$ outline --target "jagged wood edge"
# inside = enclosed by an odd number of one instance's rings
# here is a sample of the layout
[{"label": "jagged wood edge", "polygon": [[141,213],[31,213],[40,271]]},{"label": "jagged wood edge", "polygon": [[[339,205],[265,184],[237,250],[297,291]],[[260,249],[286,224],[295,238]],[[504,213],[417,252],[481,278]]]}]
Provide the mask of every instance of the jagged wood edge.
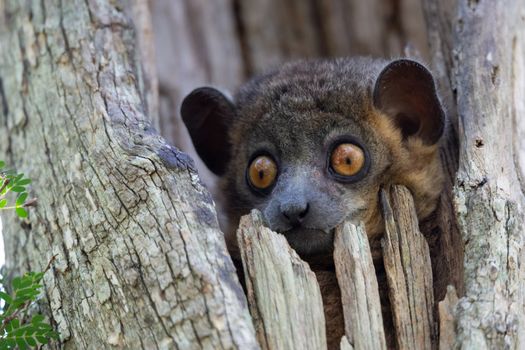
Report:
[{"label": "jagged wood edge", "polygon": [[325,321],[321,293],[315,275],[288,244],[285,237],[270,230],[264,226],[260,212],[253,210],[250,215],[242,216],[237,234],[244,272],[249,306],[252,315],[258,339],[262,349],[326,349]]},{"label": "jagged wood edge", "polygon": [[356,226],[346,221],[340,226],[336,228],[334,243],[334,260],[338,282],[340,286],[345,324],[346,341],[358,349],[386,349],[385,337],[381,309],[381,305],[377,280],[371,252],[367,236],[363,224]]},{"label": "jagged wood edge", "polygon": [[405,349],[430,349],[436,346],[435,329],[433,318],[433,289],[431,264],[427,242],[419,230],[419,225],[411,194],[404,186],[392,186],[390,189],[381,189],[381,199],[383,214],[385,222],[385,234],[382,240],[382,250],[387,279],[398,348]]}]

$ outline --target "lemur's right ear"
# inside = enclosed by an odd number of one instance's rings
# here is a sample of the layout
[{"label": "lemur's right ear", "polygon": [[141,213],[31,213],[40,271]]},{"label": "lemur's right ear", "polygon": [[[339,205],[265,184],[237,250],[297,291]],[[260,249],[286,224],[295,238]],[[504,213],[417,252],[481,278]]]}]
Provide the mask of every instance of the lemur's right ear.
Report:
[{"label": "lemur's right ear", "polygon": [[432,74],[420,63],[407,59],[399,59],[388,64],[379,75],[376,81],[373,96],[374,106],[386,114],[401,130],[404,137],[415,137],[430,145],[437,143],[443,134],[445,122],[445,114],[436,92],[436,88]]},{"label": "lemur's right ear", "polygon": [[218,175],[224,174],[226,167],[231,155],[231,146],[228,139],[228,130],[235,113],[233,103],[219,91],[210,87],[202,87],[192,91],[183,101],[181,107],[181,115],[192,139],[195,148],[198,154],[210,170]]}]

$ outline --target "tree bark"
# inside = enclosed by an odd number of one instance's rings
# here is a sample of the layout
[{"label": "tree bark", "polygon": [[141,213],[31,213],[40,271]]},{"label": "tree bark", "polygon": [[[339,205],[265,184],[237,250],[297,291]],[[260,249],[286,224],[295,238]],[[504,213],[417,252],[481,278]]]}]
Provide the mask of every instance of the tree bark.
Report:
[{"label": "tree bark", "polygon": [[523,230],[524,210],[523,163],[525,104],[524,74],[525,4],[522,0],[490,2],[453,0],[441,3],[427,0],[424,5],[430,32],[434,63],[449,97],[452,116],[457,116],[452,125],[459,137],[459,167],[454,186],[455,209],[464,246],[464,294],[454,309],[456,328],[455,347],[473,349],[506,348],[519,349],[525,344],[524,302],[525,286],[524,250],[525,234]]},{"label": "tree bark", "polygon": [[212,199],[199,181],[191,159],[168,144],[154,131],[146,115],[146,104],[143,98],[134,26],[123,12],[123,5],[100,1],[43,1],[21,2],[14,0],[0,3],[0,77],[1,153],[7,156],[7,161],[33,178],[33,195],[38,197],[39,207],[30,212],[29,219],[21,223],[10,217],[4,217],[5,244],[8,269],[18,272],[43,269],[52,256],[56,257],[44,279],[46,304],[52,323],[60,333],[61,343],[54,346],[68,348],[102,348],[110,346],[151,349],[164,348],[257,348],[254,331],[243,294],[217,222]]},{"label": "tree bark", "polygon": [[248,300],[258,339],[262,349],[274,350],[285,349],[326,349],[327,345],[325,330],[325,319],[320,289],[314,274],[307,263],[301,260],[294,250],[290,248],[284,236],[276,233],[264,226],[262,214],[254,209],[251,214],[242,217],[237,233],[244,271]]},{"label": "tree bark", "polygon": [[342,344],[348,343],[357,349],[387,349],[386,344],[377,279],[367,235],[363,225],[356,226],[350,223],[344,222],[336,231],[334,241],[334,260],[338,282],[341,292],[341,300],[343,308],[345,328],[345,335],[342,340]]},{"label": "tree bark", "polygon": [[430,349],[437,344],[434,323],[434,301],[431,264],[427,242],[419,230],[419,225],[413,200],[409,190],[402,186],[394,186],[390,188],[381,190],[381,198],[383,215],[385,222],[385,233],[381,243],[384,263],[388,281],[389,295],[396,334],[397,345],[399,349]]},{"label": "tree bark", "polygon": [[[46,276],[46,307],[62,337],[60,345],[67,348],[115,346],[153,348],[253,348],[258,346],[246,303],[218,227],[213,202],[197,176],[191,159],[167,144],[154,130],[156,126],[168,140],[195,155],[177,113],[181,99],[196,86],[210,84],[235,89],[247,76],[293,58],[363,54],[398,56],[411,43],[425,60],[430,59],[450,119],[441,157],[449,176],[434,222],[421,224],[431,249],[435,299],[443,300],[449,283],[455,286],[460,301],[449,291],[442,313],[440,339],[457,348],[521,348],[525,342],[524,186],[525,180],[525,4],[523,0],[482,1],[462,0],[430,1],[404,0],[378,1],[342,0],[284,1],[280,0],[150,1],[151,22],[144,2],[73,1],[55,0],[30,1],[0,0],[0,149],[10,163],[34,179],[33,192],[40,204],[23,223],[4,217],[7,264],[12,271],[39,270],[56,254],[51,270]],[[214,178],[197,159],[200,176],[213,192],[216,188]],[[155,47],[148,41],[154,28]],[[343,346],[351,347],[349,339],[342,339]],[[427,22],[423,28],[422,5]]]}]

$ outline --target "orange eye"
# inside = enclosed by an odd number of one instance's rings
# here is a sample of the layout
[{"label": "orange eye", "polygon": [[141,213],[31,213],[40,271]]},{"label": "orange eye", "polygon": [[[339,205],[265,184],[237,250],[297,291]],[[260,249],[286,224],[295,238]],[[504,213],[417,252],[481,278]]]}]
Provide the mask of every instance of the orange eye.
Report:
[{"label": "orange eye", "polygon": [[356,145],[348,143],[343,143],[334,148],[330,157],[330,163],[331,167],[336,174],[343,176],[351,176],[355,175],[362,169],[365,164],[365,155],[363,149]]},{"label": "orange eye", "polygon": [[275,181],[277,174],[277,166],[273,159],[268,156],[262,155],[255,158],[251,163],[248,170],[248,176],[250,184],[254,187],[258,189],[266,189],[270,187]]}]

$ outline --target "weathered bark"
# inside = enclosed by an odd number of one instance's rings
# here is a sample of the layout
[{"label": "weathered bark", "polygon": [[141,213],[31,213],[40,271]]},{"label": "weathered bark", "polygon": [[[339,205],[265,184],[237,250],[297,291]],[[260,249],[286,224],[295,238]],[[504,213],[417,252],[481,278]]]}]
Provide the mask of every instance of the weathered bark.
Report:
[{"label": "weathered bark", "polygon": [[341,296],[344,314],[345,326],[345,340],[356,349],[386,349],[385,335],[381,310],[378,285],[370,248],[367,236],[363,225],[356,226],[346,222],[336,229],[334,244],[334,260],[339,286],[341,290]]},{"label": "weathered bark", "polygon": [[[393,334],[400,349],[429,349],[438,347],[434,317],[434,305],[431,264],[427,242],[420,232],[412,197],[409,191],[400,185],[382,192],[383,214],[385,219],[386,233],[382,243],[388,283],[388,294],[391,304],[396,332],[384,328],[378,283],[367,236],[362,224],[357,226],[347,222],[336,228],[334,243],[334,261],[344,314],[345,336],[340,340],[342,348],[371,349],[386,349],[385,331]],[[327,348],[323,333],[325,324],[319,287],[314,275],[306,263],[301,260],[289,246],[284,237],[265,227],[260,213],[254,210],[250,215],[242,217],[237,235],[243,266],[249,305],[261,346],[266,349],[288,348],[292,349],[313,348],[318,349]],[[454,321],[449,321],[445,333],[449,334]]]},{"label": "weathered bark", "polygon": [[523,156],[525,124],[524,54],[525,32],[525,3],[521,0],[493,2],[453,0],[445,2],[425,1],[426,14],[431,30],[432,53],[436,58],[436,70],[440,72],[445,87],[451,87],[447,94],[451,97],[452,116],[457,111],[458,120],[453,129],[459,133],[459,166],[454,192],[455,207],[462,238],[465,243],[464,270],[464,292],[453,312],[457,323],[455,347],[481,349],[496,348],[523,348],[525,341],[525,315],[524,311],[525,277],[524,251],[525,233],[523,229],[524,212],[523,179]]},{"label": "weathered bark", "polygon": [[[447,345],[468,348],[521,348],[525,341],[524,299],[525,279],[523,218],[525,169],[525,4],[523,0],[481,1],[461,0],[423,1],[431,50],[428,56],[419,0],[378,1],[344,0],[284,1],[280,0],[150,1],[153,20],[150,24],[142,1],[117,6],[102,0],[21,2],[0,0],[0,148],[11,163],[34,178],[34,194],[41,204],[21,226],[7,217],[4,222],[8,266],[14,270],[41,269],[53,254],[58,256],[45,280],[49,311],[66,347],[100,347],[108,344],[145,347],[255,347],[255,337],[240,288],[217,225],[211,199],[198,180],[190,160],[166,144],[150,127],[157,126],[166,138],[189,151],[192,147],[178,119],[178,105],[185,94],[198,85],[211,84],[233,89],[250,74],[293,58],[365,54],[398,56],[409,42],[426,58],[430,57],[450,119],[441,157],[449,176],[434,225],[422,224],[431,248],[435,298],[444,299],[447,284],[454,284],[461,299],[455,306],[451,295],[447,298],[452,317],[446,323]],[[200,174],[213,190],[215,178],[199,163]],[[154,58],[157,62],[161,101],[157,109]],[[152,22],[155,31],[156,57],[147,35]],[[136,35],[123,8],[135,19]],[[345,337],[341,344],[351,347]]]},{"label": "weathered bark", "polygon": [[263,225],[261,213],[255,210],[249,215],[242,217],[237,234],[245,278],[248,300],[258,339],[262,349],[326,349],[325,322],[320,288],[315,275],[288,244],[284,236],[271,231]]},{"label": "weathered bark", "polygon": [[156,63],[155,45],[152,20],[150,10],[147,2],[143,0],[130,0],[125,8],[127,15],[132,18],[135,29],[135,35],[137,43],[139,47],[135,52],[140,69],[140,73],[137,77],[139,82],[139,88],[142,94],[142,98],[146,106],[145,114],[148,116],[151,123],[158,131],[160,127],[159,108],[158,73]]},{"label": "weathered bark", "polygon": [[205,85],[212,85],[225,89],[232,90],[238,86],[244,78],[244,69],[240,44],[237,36],[235,18],[233,11],[233,0],[183,0],[179,1],[165,0],[155,0],[150,3],[153,20],[160,93],[160,132],[165,138],[190,155],[195,161],[201,179],[208,187],[216,200],[219,196],[216,176],[209,171],[197,155],[179,113],[180,104],[183,98],[195,88]]},{"label": "weathered bark", "polygon": [[388,283],[389,295],[394,323],[397,343],[399,349],[430,349],[437,344],[434,323],[434,301],[431,265],[428,244],[419,230],[419,225],[412,197],[408,189],[402,186],[394,186],[390,188],[381,190],[382,209],[385,222],[385,234],[381,241],[384,262]]},{"label": "weathered bark", "polygon": [[430,1],[424,0],[424,4],[429,42],[432,49],[430,55],[432,64],[431,68],[437,81],[438,89],[447,113],[447,125],[441,149],[441,157],[444,170],[446,174],[443,192],[435,220],[431,223],[431,227],[426,226],[421,231],[425,233],[430,246],[433,271],[434,291],[435,300],[439,301],[444,298],[449,284],[454,286],[461,296],[464,292],[464,242],[457,225],[456,214],[453,205],[453,188],[458,166],[458,150],[459,146],[457,117],[452,87],[452,68],[450,63],[453,53],[450,45],[451,35],[455,13],[452,4],[454,0],[438,1]]},{"label": "weathered bark", "polygon": [[122,11],[122,6],[104,1],[44,1],[22,2],[14,0],[0,3],[0,80],[1,150],[9,162],[33,178],[33,195],[38,197],[39,205],[23,224],[4,216],[4,230],[8,270],[42,270],[53,255],[57,257],[44,280],[47,306],[52,323],[60,333],[61,345],[66,348],[104,348],[110,345],[129,348],[256,348],[255,334],[242,291],[219,229],[211,197],[199,181],[190,159],[166,143],[152,128],[145,114],[135,48],[136,40],[132,24]]},{"label": "weathered bark", "polygon": [[449,286],[447,293],[444,299],[438,304],[439,324],[439,349],[444,350],[453,349],[455,342],[455,330],[456,324],[454,316],[454,307],[457,305],[458,299],[455,288],[453,286]]}]

